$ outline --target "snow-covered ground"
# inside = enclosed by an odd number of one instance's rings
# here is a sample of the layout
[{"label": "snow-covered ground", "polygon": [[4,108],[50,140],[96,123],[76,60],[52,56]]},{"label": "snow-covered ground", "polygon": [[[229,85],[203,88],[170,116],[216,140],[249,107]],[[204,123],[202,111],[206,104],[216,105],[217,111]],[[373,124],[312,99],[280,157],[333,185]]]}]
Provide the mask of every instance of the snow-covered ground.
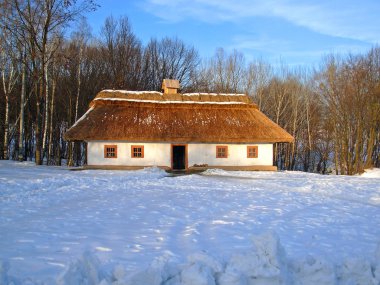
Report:
[{"label": "snow-covered ground", "polygon": [[106,171],[98,170],[70,171],[64,168],[42,166],[38,167],[29,162],[23,163],[0,161],[0,284],[14,283],[81,284],[242,284],[380,284],[380,170],[374,170],[362,176],[325,176],[296,172],[229,172],[213,169],[201,175],[170,176],[161,170],[153,168],[137,171]]}]

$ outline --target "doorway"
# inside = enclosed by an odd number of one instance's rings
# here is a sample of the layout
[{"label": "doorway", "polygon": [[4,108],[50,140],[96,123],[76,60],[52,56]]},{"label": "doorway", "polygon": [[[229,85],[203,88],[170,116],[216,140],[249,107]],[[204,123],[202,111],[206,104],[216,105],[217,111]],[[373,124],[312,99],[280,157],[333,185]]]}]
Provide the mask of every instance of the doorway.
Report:
[{"label": "doorway", "polygon": [[172,170],[186,170],[187,168],[187,152],[186,145],[172,145]]}]

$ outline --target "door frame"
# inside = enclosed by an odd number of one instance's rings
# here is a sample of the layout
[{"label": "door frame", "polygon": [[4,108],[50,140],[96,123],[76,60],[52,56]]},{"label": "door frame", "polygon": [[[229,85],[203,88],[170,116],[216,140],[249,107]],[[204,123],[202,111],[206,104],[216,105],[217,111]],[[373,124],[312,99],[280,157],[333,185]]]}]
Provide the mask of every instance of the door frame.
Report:
[{"label": "door frame", "polygon": [[184,146],[185,148],[185,170],[188,170],[188,144],[171,144],[170,148],[171,160],[171,170],[175,170],[173,168],[173,147],[176,146]]}]

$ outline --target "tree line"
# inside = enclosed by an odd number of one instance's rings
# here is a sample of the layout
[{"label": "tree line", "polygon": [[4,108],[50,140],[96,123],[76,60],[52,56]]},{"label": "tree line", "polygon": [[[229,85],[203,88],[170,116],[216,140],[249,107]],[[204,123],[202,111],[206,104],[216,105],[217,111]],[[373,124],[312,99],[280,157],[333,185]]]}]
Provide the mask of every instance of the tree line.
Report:
[{"label": "tree line", "polygon": [[[353,174],[362,172],[364,168],[380,167],[380,48],[374,47],[365,54],[333,55],[323,58],[319,69],[290,68],[284,64],[273,66],[262,60],[247,61],[242,53],[235,51],[229,53],[220,48],[210,59],[201,59],[195,47],[187,44],[177,38],[152,39],[145,44],[135,35],[127,17],[106,19],[99,35],[94,37],[83,15],[96,8],[96,2],[89,0],[80,1],[58,0],[0,0],[0,64],[1,80],[0,101],[0,159],[33,160],[38,164],[60,165],[66,160],[69,166],[85,164],[86,143],[68,143],[62,138],[65,132],[87,109],[89,103],[101,89],[153,90],[160,91],[162,80],[166,78],[179,79],[183,91],[241,93],[247,93],[264,113],[294,136],[295,140],[293,144],[276,144],[274,150],[275,163],[281,169],[326,173],[333,171],[338,174]],[[76,26],[68,36],[67,28],[74,23]]]}]

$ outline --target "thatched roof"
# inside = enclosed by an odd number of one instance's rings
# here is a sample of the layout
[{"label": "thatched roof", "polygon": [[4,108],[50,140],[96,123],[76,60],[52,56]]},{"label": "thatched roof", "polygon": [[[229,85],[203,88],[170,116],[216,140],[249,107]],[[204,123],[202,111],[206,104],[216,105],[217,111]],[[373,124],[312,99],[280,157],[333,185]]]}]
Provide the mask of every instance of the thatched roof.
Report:
[{"label": "thatched roof", "polygon": [[81,141],[102,140],[148,142],[169,142],[188,143],[192,142],[207,143],[230,143],[289,142],[293,141],[293,137],[259,111],[256,105],[244,94],[189,93],[181,94],[165,94],[158,92],[147,92],[104,90],[97,95],[90,105],[90,109],[65,133],[66,140],[77,140]]}]

